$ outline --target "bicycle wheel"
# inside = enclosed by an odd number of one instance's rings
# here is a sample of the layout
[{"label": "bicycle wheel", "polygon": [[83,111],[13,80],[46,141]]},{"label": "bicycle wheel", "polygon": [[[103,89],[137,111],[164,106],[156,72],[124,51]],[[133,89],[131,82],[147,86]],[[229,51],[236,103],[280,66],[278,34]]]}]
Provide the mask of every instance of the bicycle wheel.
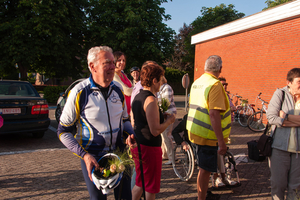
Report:
[{"label": "bicycle wheel", "polygon": [[247,107],[245,108],[244,108],[239,111],[238,120],[239,124],[244,127],[248,126],[247,125],[248,118],[253,114],[255,113],[253,108],[251,107]]},{"label": "bicycle wheel", "polygon": [[181,145],[175,145],[175,147],[173,153],[173,168],[176,175],[183,181],[187,181],[192,177],[194,170],[195,163],[193,151],[191,146],[188,143],[189,149],[190,150],[186,151],[184,150]]},{"label": "bicycle wheel", "polygon": [[267,120],[266,118],[266,114],[263,110],[263,112],[259,111],[261,112],[257,112],[250,116],[247,123],[248,123],[248,125],[249,129],[255,132],[260,132],[265,130],[266,126],[267,125],[263,123],[265,122],[266,124]]}]

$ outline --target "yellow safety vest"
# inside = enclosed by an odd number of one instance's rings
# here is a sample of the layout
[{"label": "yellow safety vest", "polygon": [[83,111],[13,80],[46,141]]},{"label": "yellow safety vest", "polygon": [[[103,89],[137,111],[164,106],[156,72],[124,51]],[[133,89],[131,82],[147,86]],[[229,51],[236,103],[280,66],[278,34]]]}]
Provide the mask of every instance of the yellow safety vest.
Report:
[{"label": "yellow safety vest", "polygon": [[[194,82],[191,88],[190,97],[190,103],[186,127],[190,134],[193,134],[209,140],[217,140],[217,138],[212,127],[209,114],[208,101],[208,95],[210,90],[215,83],[219,82],[219,80],[215,78],[211,75],[205,73]],[[231,129],[231,114],[229,101],[224,88],[223,89],[226,98],[228,107],[226,111],[221,113],[221,122],[223,137],[228,139]]]}]

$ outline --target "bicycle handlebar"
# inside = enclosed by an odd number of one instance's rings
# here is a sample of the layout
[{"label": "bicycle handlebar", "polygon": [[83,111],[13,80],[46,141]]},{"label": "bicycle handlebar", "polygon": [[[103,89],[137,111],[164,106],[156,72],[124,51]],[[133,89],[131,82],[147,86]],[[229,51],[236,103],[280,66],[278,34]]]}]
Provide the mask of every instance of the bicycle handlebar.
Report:
[{"label": "bicycle handlebar", "polygon": [[269,103],[260,98],[260,95],[263,93],[260,92],[257,97],[259,100],[266,104],[267,104]]},{"label": "bicycle handlebar", "polygon": [[[232,94],[231,98],[235,97],[234,96],[238,98],[242,98],[242,96],[240,96],[236,94],[237,95],[233,94]],[[227,92],[228,92],[228,91],[227,90]],[[230,94],[230,93],[229,92],[229,94]]]}]

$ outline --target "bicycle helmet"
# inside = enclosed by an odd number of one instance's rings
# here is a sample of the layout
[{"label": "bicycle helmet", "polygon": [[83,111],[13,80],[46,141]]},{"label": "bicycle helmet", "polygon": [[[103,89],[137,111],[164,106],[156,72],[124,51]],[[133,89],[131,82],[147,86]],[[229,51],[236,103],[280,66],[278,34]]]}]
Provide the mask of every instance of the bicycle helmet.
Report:
[{"label": "bicycle helmet", "polygon": [[[95,170],[95,166],[92,171],[92,178],[93,182],[97,188],[97,189],[102,191],[103,194],[108,194],[112,189],[116,188],[119,184],[123,175],[123,172],[117,173],[114,175],[106,177],[108,178],[103,177],[103,176],[102,172],[98,171]],[[121,160],[120,159],[116,154],[112,153],[108,153],[103,156],[97,161],[101,168],[103,165],[103,167],[107,166],[109,160],[117,159]]]}]

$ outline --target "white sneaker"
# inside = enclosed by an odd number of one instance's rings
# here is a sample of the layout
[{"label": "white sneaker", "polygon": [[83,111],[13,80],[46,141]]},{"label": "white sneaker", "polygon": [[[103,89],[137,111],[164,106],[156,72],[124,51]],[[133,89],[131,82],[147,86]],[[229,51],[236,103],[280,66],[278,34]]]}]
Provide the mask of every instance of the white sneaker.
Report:
[{"label": "white sneaker", "polygon": [[168,161],[163,164],[165,165],[172,165],[172,162],[170,161]]},{"label": "white sneaker", "polygon": [[225,184],[223,183],[221,178],[220,177],[217,177],[216,181],[215,179],[215,187],[219,188],[220,187],[225,187]]},{"label": "white sneaker", "polygon": [[226,177],[225,178],[223,182],[227,185],[229,186],[233,186],[237,184],[237,182],[235,181],[233,181],[229,179]]}]

